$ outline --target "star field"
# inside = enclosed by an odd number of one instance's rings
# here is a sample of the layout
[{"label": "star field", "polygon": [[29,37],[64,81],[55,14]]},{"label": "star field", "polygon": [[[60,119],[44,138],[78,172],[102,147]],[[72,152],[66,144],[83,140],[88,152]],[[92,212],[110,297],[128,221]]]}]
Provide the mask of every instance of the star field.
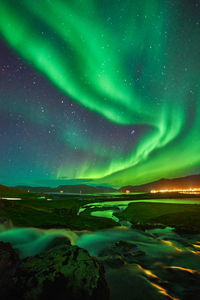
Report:
[{"label": "star field", "polygon": [[200,173],[200,144],[199,140],[200,118],[199,93],[200,67],[200,1],[164,1],[152,0],[86,1],[33,1],[0,0],[0,50],[1,54],[0,67],[0,156],[1,160],[0,175],[0,183],[10,185],[24,184],[39,185],[52,185],[78,183],[104,184],[118,187],[129,184],[141,184],[164,177],[170,178]]}]

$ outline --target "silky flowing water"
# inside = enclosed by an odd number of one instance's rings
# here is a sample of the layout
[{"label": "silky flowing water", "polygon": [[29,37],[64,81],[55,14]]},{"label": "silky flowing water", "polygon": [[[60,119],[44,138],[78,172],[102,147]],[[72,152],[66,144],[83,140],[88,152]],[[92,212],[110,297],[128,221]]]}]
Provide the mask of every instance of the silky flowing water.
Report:
[{"label": "silky flowing water", "polygon": [[[74,231],[63,229],[53,229],[45,230],[33,228],[1,228],[0,237],[0,241],[10,242],[14,248],[18,250],[22,258],[40,253],[48,248],[55,239],[60,238],[66,238],[70,239],[71,243],[87,250],[91,255],[104,262],[106,271],[106,278],[110,288],[110,295],[111,299],[121,299],[125,300],[134,299],[187,299],[182,297],[188,290],[197,288],[195,285],[200,277],[200,235],[180,235],[175,232],[173,228],[157,229],[142,231],[132,228],[128,224],[124,223],[128,226],[117,226],[113,228],[94,232],[80,231]],[[89,212],[96,215],[113,218],[112,211],[123,210],[131,200],[126,203],[96,203],[82,207],[79,212],[89,209]],[[121,249],[122,265],[115,264],[115,257],[118,252],[118,246],[121,241],[125,242],[130,246],[129,255],[132,255],[134,261],[126,260],[126,249]],[[112,265],[108,262],[112,261],[114,256],[114,264]],[[183,200],[177,201],[183,204]],[[192,200],[186,200],[191,204]],[[193,281],[193,287],[189,284]],[[194,201],[196,205],[198,201]],[[90,211],[92,206],[92,212]]]}]

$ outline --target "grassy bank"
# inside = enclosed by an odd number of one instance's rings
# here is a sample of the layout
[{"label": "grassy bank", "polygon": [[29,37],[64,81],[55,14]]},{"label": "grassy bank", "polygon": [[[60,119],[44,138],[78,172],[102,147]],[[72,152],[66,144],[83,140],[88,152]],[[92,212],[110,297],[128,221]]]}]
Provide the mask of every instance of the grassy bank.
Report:
[{"label": "grassy bank", "polygon": [[191,204],[176,204],[154,203],[131,203],[124,211],[114,214],[121,220],[126,220],[130,222],[135,226],[139,228],[146,228],[160,226],[160,225],[167,226],[175,227],[178,229],[184,229],[189,232],[190,231],[200,232],[200,205]]},{"label": "grassy bank", "polygon": [[56,200],[48,201],[44,199],[31,199],[16,201],[0,200],[0,216],[5,217],[11,220],[14,225],[20,227],[28,227],[51,228],[69,228],[75,230],[97,230],[112,227],[117,224],[115,222],[109,219],[105,218],[100,218],[88,215],[83,215],[77,216],[78,208],[86,202],[75,199],[69,199]]}]

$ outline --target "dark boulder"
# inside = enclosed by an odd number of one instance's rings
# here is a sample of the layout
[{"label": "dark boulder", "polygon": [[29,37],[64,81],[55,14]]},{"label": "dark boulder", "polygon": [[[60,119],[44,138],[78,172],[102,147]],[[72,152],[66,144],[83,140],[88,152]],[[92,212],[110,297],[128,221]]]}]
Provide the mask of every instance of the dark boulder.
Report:
[{"label": "dark boulder", "polygon": [[4,278],[5,272],[10,270],[16,265],[19,260],[19,257],[15,250],[12,247],[10,243],[5,243],[0,241],[0,281],[3,275]]},{"label": "dark boulder", "polygon": [[[9,283],[3,290],[4,299],[15,300],[53,300],[57,299],[61,300],[70,299],[75,300],[82,299],[86,300],[95,299],[109,299],[109,290],[104,277],[104,270],[103,265],[90,256],[87,251],[78,247],[69,245],[66,242],[38,255],[24,259],[20,261],[17,256],[15,257],[16,253],[13,254],[14,260],[7,260],[9,265],[11,264],[11,270],[5,280]],[[13,249],[11,248],[9,253],[12,254]],[[0,278],[4,277],[3,273]]]},{"label": "dark boulder", "polygon": [[15,269],[20,260],[18,255],[16,251],[12,248],[11,244],[2,242],[0,242],[0,283],[1,299],[14,299],[14,294],[12,294],[13,290],[12,281],[11,279],[15,271]]},{"label": "dark boulder", "polygon": [[118,268],[122,266],[126,263],[140,263],[145,255],[144,251],[139,250],[136,245],[125,241],[119,241],[106,248],[101,251],[99,255],[99,259],[108,265],[113,268]]},{"label": "dark boulder", "polygon": [[0,217],[0,230],[2,231],[6,229],[9,229],[13,227],[12,221],[9,219],[5,217]]}]

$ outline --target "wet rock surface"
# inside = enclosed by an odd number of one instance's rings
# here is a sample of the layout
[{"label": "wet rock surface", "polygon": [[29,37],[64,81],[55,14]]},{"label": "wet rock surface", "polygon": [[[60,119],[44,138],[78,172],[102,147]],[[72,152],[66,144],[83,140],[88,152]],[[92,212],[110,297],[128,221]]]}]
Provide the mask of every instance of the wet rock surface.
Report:
[{"label": "wet rock surface", "polygon": [[0,283],[1,299],[10,299],[12,287],[11,278],[14,272],[15,268],[19,261],[19,257],[15,250],[13,249],[9,243],[6,243],[0,242]]},{"label": "wet rock surface", "polygon": [[2,230],[9,229],[13,227],[12,221],[9,219],[5,217],[0,217],[0,232]]},{"label": "wet rock surface", "polygon": [[99,259],[108,265],[113,268],[117,268],[122,266],[127,263],[138,263],[145,255],[144,251],[139,250],[137,246],[135,244],[124,241],[120,241],[113,244],[108,248],[102,250],[99,255]]},{"label": "wet rock surface", "polygon": [[172,267],[168,267],[160,268],[162,269],[157,268],[157,272],[160,276],[160,282],[162,286],[163,287],[172,295],[176,295],[177,299],[187,300],[192,299],[200,299],[200,272],[191,269],[175,266],[170,266]]},{"label": "wet rock surface", "polygon": [[13,299],[38,300],[43,299],[54,300],[58,298],[62,300],[67,299],[77,300],[82,299],[88,300],[93,299],[109,299],[109,290],[104,277],[104,268],[102,264],[89,255],[87,251],[76,246],[72,246],[67,243],[63,243],[52,248],[38,255],[25,258],[27,259],[20,260],[17,254],[10,244],[0,242],[0,281],[1,299]]}]

